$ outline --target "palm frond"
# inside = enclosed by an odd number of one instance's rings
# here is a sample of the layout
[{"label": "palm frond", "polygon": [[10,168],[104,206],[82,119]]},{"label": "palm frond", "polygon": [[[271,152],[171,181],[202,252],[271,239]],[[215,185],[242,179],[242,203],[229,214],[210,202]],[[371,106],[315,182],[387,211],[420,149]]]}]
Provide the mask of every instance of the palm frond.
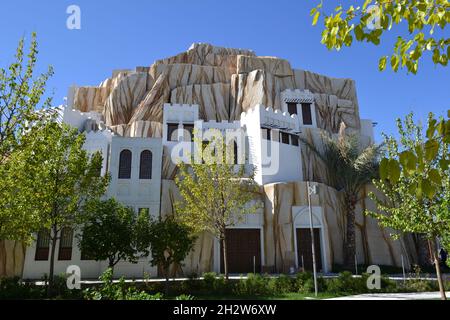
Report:
[{"label": "palm frond", "polygon": [[345,125],[341,125],[338,136],[334,138],[328,134],[322,134],[322,150],[304,138],[299,139],[324,162],[328,172],[330,186],[334,187],[338,190],[345,190],[346,192],[357,193],[364,185],[368,183],[377,175],[378,169],[378,162],[381,152],[382,146],[373,144],[363,147],[357,134],[345,132]]}]

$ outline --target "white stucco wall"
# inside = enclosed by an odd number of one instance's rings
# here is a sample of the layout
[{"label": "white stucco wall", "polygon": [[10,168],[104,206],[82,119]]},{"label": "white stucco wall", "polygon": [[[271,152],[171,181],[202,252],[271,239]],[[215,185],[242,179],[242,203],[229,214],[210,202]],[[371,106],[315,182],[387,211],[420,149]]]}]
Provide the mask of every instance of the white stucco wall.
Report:
[{"label": "white stucco wall", "polygon": [[[110,153],[109,170],[111,174],[111,181],[107,193],[108,197],[113,197],[126,205],[134,207],[137,211],[140,208],[149,208],[151,214],[155,217],[159,215],[161,180],[162,150],[161,138],[129,138],[114,136],[112,140]],[[148,180],[143,180],[139,179],[139,171],[140,153],[145,150],[150,150],[152,153],[152,179]],[[132,154],[131,179],[118,179],[119,161],[120,152],[126,149],[130,150]]]},{"label": "white stucco wall", "polygon": [[[294,136],[299,132],[300,128],[297,116],[269,108],[262,105],[258,105],[241,115],[241,125],[245,127],[247,135],[249,150],[249,162],[255,166],[256,170],[255,178],[256,182],[262,185],[275,182],[286,182],[302,179],[302,169],[300,153],[301,151],[300,146],[296,146],[279,142],[280,140],[279,132],[284,132]],[[261,131],[262,127],[271,129],[271,141],[263,139]]]}]

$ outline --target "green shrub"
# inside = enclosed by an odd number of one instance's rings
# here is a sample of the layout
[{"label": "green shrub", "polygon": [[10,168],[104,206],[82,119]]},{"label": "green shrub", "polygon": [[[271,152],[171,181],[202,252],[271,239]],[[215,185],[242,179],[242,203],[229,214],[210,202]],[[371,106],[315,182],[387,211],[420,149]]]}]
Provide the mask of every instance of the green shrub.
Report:
[{"label": "green shrub", "polygon": [[407,280],[403,287],[404,291],[413,292],[424,292],[433,291],[437,289],[437,288],[436,284],[430,281],[423,280],[419,279],[414,279],[412,280]]},{"label": "green shrub", "polygon": [[161,293],[157,293],[153,295],[149,294],[144,291],[138,291],[134,288],[128,288],[127,292],[123,298],[123,300],[161,300],[163,299],[163,295]]},{"label": "green shrub", "polygon": [[366,285],[367,276],[359,277],[353,277],[352,273],[348,272],[349,271],[341,272],[337,278],[330,279],[327,283],[327,291],[334,294],[345,293],[353,294],[360,293],[364,293],[368,291],[367,284]]},{"label": "green shrub", "polygon": [[314,291],[314,287],[313,276],[310,272],[301,272],[297,274],[295,279],[294,290],[300,293],[307,293],[312,292]]},{"label": "green shrub", "polygon": [[82,290],[76,289],[69,289],[67,286],[67,274],[63,273],[59,274],[54,277],[53,290],[53,298],[56,299],[78,299],[82,298]]},{"label": "green shrub", "polygon": [[293,291],[294,289],[293,279],[288,276],[282,273],[279,277],[275,277],[270,279],[268,282],[268,288],[271,294],[283,294],[288,293]]},{"label": "green shrub", "polygon": [[213,289],[216,280],[217,274],[214,272],[208,272],[203,274],[203,284],[206,289]]},{"label": "green shrub", "polygon": [[133,285],[127,286],[123,277],[119,281],[118,283],[113,283],[113,272],[111,268],[108,268],[99,278],[103,283],[98,287],[94,287],[84,290],[84,298],[90,300],[160,300],[164,297],[159,292],[153,295],[148,293],[144,291],[139,290]]},{"label": "green shrub", "polygon": [[267,295],[271,293],[268,287],[268,281],[267,277],[262,276],[258,274],[249,273],[246,279],[241,278],[234,288],[234,293],[239,296],[258,296]]},{"label": "green shrub", "polygon": [[381,277],[381,287],[380,292],[389,292],[394,293],[392,292],[397,292],[398,290],[397,282],[388,278],[387,276],[383,275]]},{"label": "green shrub", "polygon": [[197,292],[203,290],[205,283],[204,281],[198,279],[198,275],[196,273],[192,273],[188,275],[188,280],[181,283],[180,288],[181,292]]},{"label": "green shrub", "polygon": [[0,300],[21,299],[39,299],[45,297],[46,291],[44,286],[37,286],[32,284],[21,282],[19,277],[14,277],[10,278],[0,278]]},{"label": "green shrub", "polygon": [[232,282],[226,280],[224,276],[225,275],[219,275],[215,280],[213,286],[214,292],[221,294],[227,293],[231,293],[233,285]]},{"label": "green shrub", "polygon": [[[203,292],[221,294],[227,293],[231,293],[232,291],[232,285],[231,281],[226,281],[224,275],[219,275],[214,272],[203,273],[202,290]],[[190,293],[193,290],[189,290]]]}]

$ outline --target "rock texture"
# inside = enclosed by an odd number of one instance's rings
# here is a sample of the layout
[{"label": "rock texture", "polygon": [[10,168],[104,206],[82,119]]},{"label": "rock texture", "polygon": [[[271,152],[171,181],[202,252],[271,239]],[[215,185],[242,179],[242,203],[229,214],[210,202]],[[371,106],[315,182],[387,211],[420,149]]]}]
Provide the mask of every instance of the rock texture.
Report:
[{"label": "rock texture", "polygon": [[23,264],[25,258],[25,254],[26,246],[20,242],[14,241],[4,240],[0,240],[0,277],[22,276]]},{"label": "rock texture", "polygon": [[207,121],[212,120],[220,121],[229,119],[230,101],[230,85],[226,83],[215,83],[211,84],[200,84],[178,87],[171,91],[170,102],[180,104],[199,104],[199,116]]},{"label": "rock texture", "polygon": [[248,73],[254,70],[263,70],[276,76],[281,77],[293,76],[294,73],[289,62],[286,60],[274,57],[258,57],[254,56],[238,55],[237,58],[237,73],[240,74],[244,73]]},{"label": "rock texture", "polygon": [[147,91],[147,73],[138,72],[123,76],[118,83],[112,90],[105,103],[104,113],[106,125],[111,126],[123,124],[128,124],[134,112],[134,110],[142,100]]},{"label": "rock texture", "polygon": [[259,103],[277,109],[281,109],[280,92],[286,89],[307,89],[314,93],[317,106],[317,116],[320,128],[336,133],[340,122],[344,121],[349,129],[360,130],[360,122],[355,83],[350,79],[337,79],[298,69],[293,69],[288,61],[274,57],[259,57],[249,50],[225,48],[204,44],[194,44],[187,51],[171,57],[157,61],[148,67],[137,67],[134,71],[126,70],[116,70],[111,77],[96,87],[85,87],[75,88],[73,106],[82,111],[102,111],[107,125],[119,128],[118,132],[125,135],[134,133],[127,129],[134,123],[141,121],[162,122],[162,109],[164,103],[196,103],[200,105],[200,115],[205,120],[238,120],[242,112]]}]

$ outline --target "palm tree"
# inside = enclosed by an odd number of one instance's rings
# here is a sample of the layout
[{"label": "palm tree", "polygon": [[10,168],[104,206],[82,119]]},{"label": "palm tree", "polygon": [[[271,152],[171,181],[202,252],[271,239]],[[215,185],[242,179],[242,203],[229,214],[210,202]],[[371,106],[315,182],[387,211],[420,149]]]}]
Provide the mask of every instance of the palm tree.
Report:
[{"label": "palm tree", "polygon": [[344,258],[344,266],[350,270],[354,270],[355,266],[356,243],[355,240],[355,211],[356,205],[359,201],[361,192],[364,186],[372,181],[378,175],[378,160],[381,152],[381,146],[370,144],[364,148],[357,134],[348,134],[344,123],[342,123],[337,137],[324,133],[322,135],[322,148],[319,148],[305,139],[301,139],[324,163],[327,169],[328,177],[328,184],[344,194],[345,212],[345,219]]}]

